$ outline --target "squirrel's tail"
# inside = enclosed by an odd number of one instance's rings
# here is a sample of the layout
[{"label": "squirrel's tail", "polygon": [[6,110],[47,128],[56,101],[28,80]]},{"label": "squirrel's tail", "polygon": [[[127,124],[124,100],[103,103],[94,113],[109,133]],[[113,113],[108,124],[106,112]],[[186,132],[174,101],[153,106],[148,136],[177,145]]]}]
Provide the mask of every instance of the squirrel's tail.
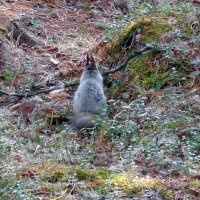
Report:
[{"label": "squirrel's tail", "polygon": [[97,123],[96,124],[97,120],[101,117],[97,115],[89,112],[83,112],[79,114],[74,116],[71,121],[71,129],[74,130],[80,130],[84,128],[92,128],[96,127]]}]

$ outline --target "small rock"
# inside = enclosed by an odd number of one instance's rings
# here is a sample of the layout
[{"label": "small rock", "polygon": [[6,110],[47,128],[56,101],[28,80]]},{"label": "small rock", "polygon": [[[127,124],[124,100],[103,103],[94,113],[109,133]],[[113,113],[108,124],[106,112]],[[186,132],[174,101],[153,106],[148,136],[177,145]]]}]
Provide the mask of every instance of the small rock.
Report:
[{"label": "small rock", "polygon": [[50,60],[54,65],[58,65],[60,62],[52,57],[51,56]]},{"label": "small rock", "polygon": [[128,92],[126,92],[122,94],[122,97],[125,99],[129,99],[130,97],[130,93]]}]

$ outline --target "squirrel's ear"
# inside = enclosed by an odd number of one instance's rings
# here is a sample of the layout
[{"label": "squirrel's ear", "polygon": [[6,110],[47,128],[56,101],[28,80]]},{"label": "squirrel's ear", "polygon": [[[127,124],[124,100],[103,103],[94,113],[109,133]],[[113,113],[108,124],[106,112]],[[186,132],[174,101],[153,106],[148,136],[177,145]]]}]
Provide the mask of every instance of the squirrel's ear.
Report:
[{"label": "squirrel's ear", "polygon": [[91,64],[95,64],[95,60],[94,60],[93,56],[90,56],[90,58]]},{"label": "squirrel's ear", "polygon": [[87,55],[86,60],[86,64],[85,69],[90,70],[97,70],[97,68],[93,57],[88,54]]},{"label": "squirrel's ear", "polygon": [[90,58],[88,53],[87,52],[86,61],[86,66],[89,65]]}]

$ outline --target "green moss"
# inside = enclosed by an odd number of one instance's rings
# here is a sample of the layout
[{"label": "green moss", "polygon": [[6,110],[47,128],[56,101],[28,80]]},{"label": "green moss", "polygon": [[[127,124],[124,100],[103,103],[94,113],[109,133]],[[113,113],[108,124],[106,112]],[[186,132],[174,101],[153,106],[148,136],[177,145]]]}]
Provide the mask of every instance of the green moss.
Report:
[{"label": "green moss", "polygon": [[143,86],[144,89],[149,89],[153,87],[155,83],[157,78],[157,74],[155,73],[156,69],[150,68],[147,67],[147,63],[152,57],[152,53],[146,53],[148,54],[141,55],[141,56],[131,60],[129,63],[129,71],[131,83],[129,84],[134,85],[141,87],[141,91]]},{"label": "green moss", "polygon": [[160,195],[169,200],[173,200],[174,199],[174,195],[172,190],[165,189],[161,189],[159,193],[160,193]]},{"label": "green moss", "polygon": [[116,54],[121,51],[130,35],[134,33],[134,31],[136,31],[138,27],[137,23],[132,22],[127,28],[118,27],[118,29],[112,32],[114,33],[111,33],[111,38],[112,38],[110,43],[109,54],[115,55]]},{"label": "green moss", "polygon": [[138,90],[134,90],[133,94],[130,94],[134,97],[141,93],[141,91],[152,88],[154,86],[157,76],[155,73],[156,69],[150,69],[147,67],[147,63],[152,57],[152,53],[146,53],[129,61],[128,68],[129,80],[130,80],[128,84],[127,83],[125,84],[118,80],[113,84],[109,91],[109,98],[113,98],[114,99],[125,91],[131,88],[131,90],[136,87],[137,89]]},{"label": "green moss", "polygon": [[167,21],[163,21],[159,20],[159,17],[156,21],[155,19],[151,26],[144,26],[143,34],[142,37],[142,41],[147,43],[158,42],[161,34],[164,33],[171,31],[172,29],[171,25],[169,25]]},{"label": "green moss", "polygon": [[98,169],[89,170],[81,169],[77,169],[76,171],[76,175],[78,179],[83,180],[88,180],[88,179],[92,180],[99,179],[104,179],[102,180],[109,178],[109,177],[111,173],[110,171],[105,168],[100,168]]},{"label": "green moss", "polygon": [[148,70],[144,73],[145,79],[143,81],[142,86],[146,89],[153,88],[155,84],[158,77],[158,76],[155,72],[155,70],[150,69],[146,69]]},{"label": "green moss", "polygon": [[[182,79],[187,73],[189,66],[185,65],[186,66],[182,67],[183,62],[179,63],[176,62],[176,60],[173,64],[172,62],[164,66],[160,65],[161,66],[149,66],[149,64],[147,64],[152,62],[154,56],[152,52],[150,52],[135,58],[129,61],[128,69],[129,79],[130,80],[128,84],[124,84],[119,81],[119,80],[115,82],[111,88],[109,95],[111,98],[115,98],[124,92],[128,90],[128,88],[137,88],[137,90],[133,90],[134,92],[135,93],[131,94],[133,97],[140,93],[142,92],[140,91],[145,91],[149,90],[153,88],[157,90],[158,90],[169,85],[174,86],[187,84],[187,80],[186,79]],[[172,69],[175,64],[176,68],[176,72],[174,75]]]},{"label": "green moss", "polygon": [[[187,84],[186,79],[180,79],[187,74],[187,70],[189,66],[188,62],[186,57],[182,56],[175,58],[168,52],[172,52],[171,51],[169,46],[163,46],[160,53],[162,56],[162,62],[158,65],[154,66],[154,61],[155,53],[151,52],[137,57],[129,61],[127,73],[129,74],[129,83],[124,84],[120,80],[116,80],[110,89],[109,98],[114,98],[118,97],[126,91],[132,91],[128,88],[132,88],[133,92],[130,97],[134,98],[140,93],[153,88],[158,90],[167,86],[172,86],[183,85]],[[109,54],[114,56],[119,54],[127,40],[139,27],[142,27],[141,42],[150,43],[158,43],[162,34],[173,31],[174,26],[179,26],[179,24],[176,20],[172,21],[174,22],[168,21],[172,19],[165,13],[156,12],[153,17],[141,17],[134,22],[128,27],[123,29],[122,28],[116,31],[114,36],[112,39],[110,49],[111,53]],[[179,52],[184,52],[184,47],[180,46],[181,47],[177,47]],[[177,14],[178,18],[183,20],[183,16],[181,12]],[[173,74],[172,67],[173,69],[176,65],[176,73]],[[186,23],[182,22],[186,25],[187,27]]]},{"label": "green moss", "polygon": [[49,182],[53,183],[64,180],[67,180],[67,178],[66,174],[62,171],[56,171],[54,172],[45,174],[45,177],[44,175],[43,179],[48,181]]},{"label": "green moss", "polygon": [[[161,57],[159,65],[154,66],[154,61],[155,53],[147,53],[144,55],[139,56],[131,60],[128,65],[127,69],[129,76],[129,83],[123,84],[119,79],[115,82],[110,90],[111,91],[109,95],[112,98],[120,97],[119,95],[126,91],[130,91],[129,88],[133,88],[134,93],[130,95],[134,98],[142,92],[147,90],[154,89],[158,90],[168,86],[174,86],[187,85],[188,81],[184,78],[188,73],[189,68],[191,67],[189,63],[187,58],[184,53],[186,47],[182,45],[176,47],[180,54],[178,57],[174,57],[171,50],[171,46],[161,42],[161,46],[157,48],[159,49]],[[155,43],[160,45],[160,37],[164,34],[169,33],[172,39],[181,38],[185,40],[194,32],[191,29],[191,25],[188,24],[187,20],[187,15],[191,13],[195,8],[191,6],[180,4],[180,6],[177,6],[161,8],[157,10],[149,16],[139,16],[130,26],[126,28],[122,28],[116,31],[114,36],[111,42],[111,53],[116,61],[115,54],[119,55],[123,47],[130,35],[134,33],[139,27],[142,27],[141,42],[150,43]],[[176,66],[176,71],[173,75],[172,70]],[[132,50],[133,51],[135,47],[133,47]]]},{"label": "green moss", "polygon": [[104,179],[108,179],[111,174],[111,171],[107,170],[109,169],[103,168],[98,168],[100,169],[96,169],[94,172],[96,177],[99,178]]},{"label": "green moss", "polygon": [[137,72],[139,77],[142,73],[143,74],[145,68],[146,70],[146,65],[148,61],[152,58],[152,53],[150,52],[151,53],[147,53],[142,55],[130,60],[129,63],[129,68],[134,71],[135,71],[136,74]]},{"label": "green moss", "polygon": [[76,172],[76,176],[79,180],[83,180],[94,179],[94,175],[91,174],[89,170],[79,169],[77,169]]},{"label": "green moss", "polygon": [[119,80],[116,81],[113,83],[111,88],[110,88],[108,96],[109,96],[109,99],[116,99],[117,95],[118,97],[120,93],[121,94],[127,87],[127,85],[122,84],[121,81],[117,81]]}]

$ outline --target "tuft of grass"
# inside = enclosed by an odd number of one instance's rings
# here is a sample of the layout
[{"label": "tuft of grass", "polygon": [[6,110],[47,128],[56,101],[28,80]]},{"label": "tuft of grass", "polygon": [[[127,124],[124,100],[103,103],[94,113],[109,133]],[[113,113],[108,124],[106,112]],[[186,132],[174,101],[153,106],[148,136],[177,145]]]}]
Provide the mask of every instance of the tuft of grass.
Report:
[{"label": "tuft of grass", "polygon": [[15,72],[8,70],[4,71],[1,75],[1,77],[5,78],[4,79],[4,84],[8,86],[11,84],[12,78],[15,76]]},{"label": "tuft of grass", "polygon": [[82,4],[82,8],[83,10],[89,12],[87,11],[91,11],[92,7],[91,9],[91,4],[86,2]]}]

